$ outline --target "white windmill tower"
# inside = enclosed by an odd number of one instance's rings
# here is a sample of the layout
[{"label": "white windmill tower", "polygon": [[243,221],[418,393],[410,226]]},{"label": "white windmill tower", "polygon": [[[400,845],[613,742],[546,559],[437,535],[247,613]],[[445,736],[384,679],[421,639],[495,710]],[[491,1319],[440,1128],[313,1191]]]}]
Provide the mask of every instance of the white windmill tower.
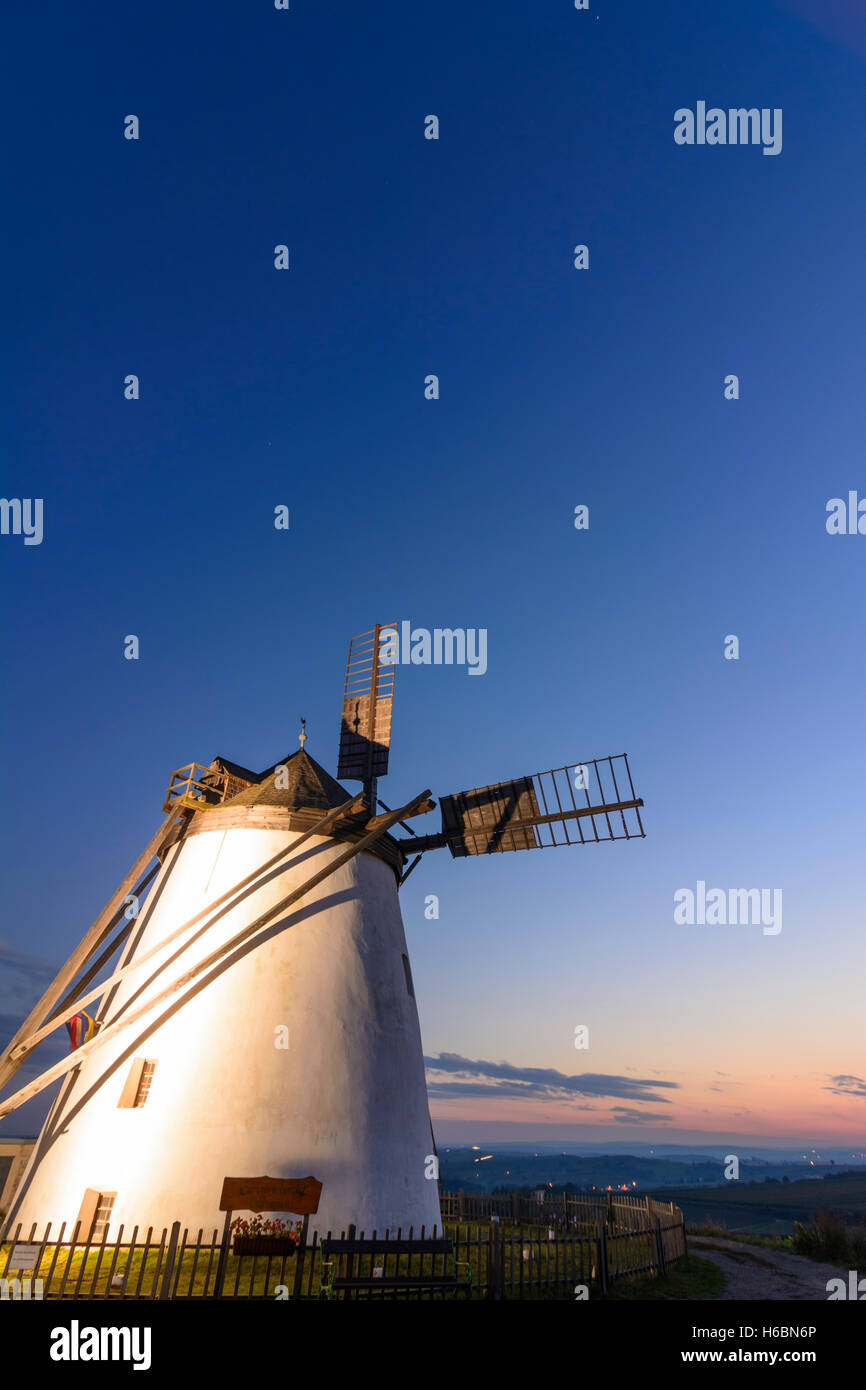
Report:
[{"label": "white windmill tower", "polygon": [[[337,775],[364,782],[364,793],[350,795],[303,748],[259,775],[219,757],[207,769],[192,763],[172,776],[164,823],[0,1059],[0,1087],[43,1038],[99,997],[95,1035],[0,1105],[2,1117],[59,1077],[64,1079],[7,1216],[5,1228],[83,1223],[82,1238],[96,1226],[163,1227],[176,1220],[193,1230],[218,1225],[220,1193],[225,1176],[316,1177],[324,1184],[313,1230],[431,1228],[441,1220],[419,1024],[397,891],[424,851],[447,845],[455,857],[644,834],[625,754],[443,798],[441,832],[418,838],[405,822],[435,806],[427,790],[397,811],[377,811],[376,784],[388,768],[394,669],[380,662],[380,626],[350,644]],[[128,922],[123,907],[153,883],[141,912]],[[118,967],[99,985],[90,983],[123,944]],[[631,797],[624,800],[615,775],[627,776]],[[410,833],[401,840],[388,833],[399,824]]]}]

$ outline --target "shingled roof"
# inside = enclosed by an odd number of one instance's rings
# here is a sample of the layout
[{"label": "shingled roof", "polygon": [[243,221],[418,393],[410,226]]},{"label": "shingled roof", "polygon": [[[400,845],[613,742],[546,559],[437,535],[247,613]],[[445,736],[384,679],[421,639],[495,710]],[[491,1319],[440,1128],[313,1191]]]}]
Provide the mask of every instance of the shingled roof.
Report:
[{"label": "shingled roof", "polygon": [[[344,788],[303,749],[299,749],[256,776],[256,784],[247,788],[225,802],[225,806],[276,806],[292,810],[308,808],[326,811],[344,804],[353,794]],[[279,767],[285,767],[285,773],[277,779],[276,774]]]}]

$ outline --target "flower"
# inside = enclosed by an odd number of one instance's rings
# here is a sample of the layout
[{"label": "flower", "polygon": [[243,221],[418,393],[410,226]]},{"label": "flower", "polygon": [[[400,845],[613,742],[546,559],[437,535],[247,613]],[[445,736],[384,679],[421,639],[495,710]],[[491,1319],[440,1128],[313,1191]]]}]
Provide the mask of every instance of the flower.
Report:
[{"label": "flower", "polygon": [[300,1240],[303,1224],[301,1220],[290,1222],[280,1218],[265,1220],[258,1213],[251,1218],[236,1218],[231,1223],[230,1229],[238,1236],[242,1238],[248,1238],[260,1236],[285,1239],[290,1238],[296,1242]]}]

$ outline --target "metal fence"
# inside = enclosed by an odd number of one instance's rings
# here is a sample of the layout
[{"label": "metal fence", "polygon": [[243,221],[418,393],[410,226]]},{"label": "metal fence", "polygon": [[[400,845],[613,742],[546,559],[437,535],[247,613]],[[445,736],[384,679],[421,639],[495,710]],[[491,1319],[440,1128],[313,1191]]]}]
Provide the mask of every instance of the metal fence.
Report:
[{"label": "metal fence", "polygon": [[[518,1194],[492,1197],[476,1194],[442,1193],[443,1228],[358,1232],[358,1239],[375,1242],[376,1252],[356,1257],[355,1272],[375,1279],[376,1272],[407,1276],[433,1272],[450,1259],[468,1286],[461,1290],[473,1298],[575,1298],[594,1286],[604,1293],[616,1279],[664,1272],[686,1253],[685,1223],[681,1211],[672,1205],[620,1194],[585,1197],[545,1196],[544,1201]],[[40,1298],[58,1300],[206,1299],[210,1298],[313,1299],[324,1297],[326,1280],[319,1234],[291,1255],[234,1255],[229,1241],[219,1231],[190,1233],[177,1222],[162,1231],[119,1228],[111,1241],[107,1227],[98,1241],[87,1237],[77,1225],[67,1233],[65,1225],[52,1237],[50,1224],[40,1237],[33,1226],[26,1236],[20,1227],[0,1247],[0,1298]],[[404,1255],[394,1249],[402,1241],[440,1236],[452,1241],[452,1256]],[[405,1291],[385,1288],[343,1292],[342,1297],[454,1297],[454,1289],[433,1288]]]}]

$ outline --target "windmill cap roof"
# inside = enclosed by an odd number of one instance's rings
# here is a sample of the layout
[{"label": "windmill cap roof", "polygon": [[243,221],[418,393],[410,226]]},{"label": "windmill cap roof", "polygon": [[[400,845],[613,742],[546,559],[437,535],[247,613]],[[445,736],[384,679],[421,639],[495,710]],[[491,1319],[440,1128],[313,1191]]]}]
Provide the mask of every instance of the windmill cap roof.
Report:
[{"label": "windmill cap roof", "polygon": [[288,809],[310,808],[326,811],[344,804],[352,795],[303,749],[299,749],[256,776],[257,782],[223,804],[234,806],[276,806]]}]

